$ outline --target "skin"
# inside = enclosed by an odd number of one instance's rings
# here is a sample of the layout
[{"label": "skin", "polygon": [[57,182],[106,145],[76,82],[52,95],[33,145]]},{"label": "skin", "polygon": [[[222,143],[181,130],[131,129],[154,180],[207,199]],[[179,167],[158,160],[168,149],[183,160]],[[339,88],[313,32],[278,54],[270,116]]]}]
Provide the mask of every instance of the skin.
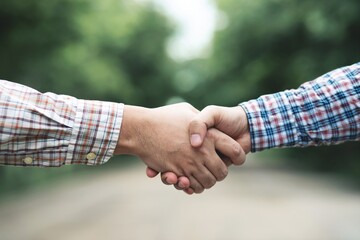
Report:
[{"label": "skin", "polygon": [[[236,142],[240,144],[245,154],[249,153],[251,149],[251,141],[247,115],[241,106],[232,107],[208,106],[201,111],[198,115],[196,115],[189,125],[189,132],[191,145],[196,149],[200,148],[203,144],[207,134],[211,128],[215,128],[233,138]],[[180,176],[173,172],[162,172],[161,178],[164,183],[174,185],[177,189],[182,190],[189,194],[193,193],[192,189],[189,188],[188,179]],[[158,173],[158,171],[154,171],[154,169],[148,168],[146,171],[148,177],[155,177]],[[239,164],[241,164],[246,160],[243,158],[244,161]]]},{"label": "skin", "polygon": [[[115,154],[127,154],[134,155],[142,159],[148,167],[148,175],[151,175],[150,171],[159,172],[167,172],[172,173],[168,176],[164,173],[163,182],[174,182],[174,177],[182,179],[178,187],[183,186],[187,188],[189,192],[201,193],[205,189],[212,187],[216,182],[224,179],[227,175],[228,171],[226,163],[240,164],[244,161],[245,153],[236,141],[222,132],[215,129],[203,132],[202,144],[195,148],[190,145],[189,138],[189,127],[191,120],[195,118],[198,111],[190,105],[185,103],[181,103],[152,109],[127,105],[124,108],[124,113],[121,131],[117,146],[115,150]],[[218,155],[216,150],[228,157],[224,162]]]}]

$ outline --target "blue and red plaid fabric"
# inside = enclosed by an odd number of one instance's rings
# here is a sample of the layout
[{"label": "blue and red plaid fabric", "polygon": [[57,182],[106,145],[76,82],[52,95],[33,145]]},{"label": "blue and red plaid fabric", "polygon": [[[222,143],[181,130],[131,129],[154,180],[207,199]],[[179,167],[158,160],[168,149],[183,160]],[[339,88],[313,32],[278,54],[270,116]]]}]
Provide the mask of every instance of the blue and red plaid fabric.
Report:
[{"label": "blue and red plaid fabric", "polygon": [[348,141],[360,140],[360,62],[350,66],[337,69],[326,74],[312,81],[305,83],[295,90],[288,90],[273,94],[261,96],[257,99],[246,102],[240,104],[244,109],[247,114],[251,136],[252,152],[260,151],[266,149],[280,147],[289,147],[296,146],[303,147],[315,145],[325,145],[336,144]]},{"label": "blue and red plaid fabric", "polygon": [[31,88],[11,82],[0,80],[0,164],[10,165],[43,166],[60,166],[64,164],[86,164],[91,165],[104,163],[111,157],[116,146],[122,121],[123,105],[107,102],[81,100],[68,96],[49,93],[43,94]]}]

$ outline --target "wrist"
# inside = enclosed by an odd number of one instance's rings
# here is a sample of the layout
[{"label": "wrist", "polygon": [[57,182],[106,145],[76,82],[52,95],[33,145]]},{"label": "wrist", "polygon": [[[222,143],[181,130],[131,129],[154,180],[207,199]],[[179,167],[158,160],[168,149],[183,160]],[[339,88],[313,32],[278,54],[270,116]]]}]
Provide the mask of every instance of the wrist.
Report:
[{"label": "wrist", "polygon": [[144,129],[147,125],[149,113],[150,109],[142,107],[127,105],[125,104],[123,114],[123,121],[118,140],[116,148],[114,152],[116,154],[126,154],[138,156],[140,155],[141,148],[139,147],[142,145],[141,142],[143,140],[142,133]]},{"label": "wrist", "polygon": [[239,110],[240,118],[239,116],[240,124],[240,130],[241,134],[240,143],[243,149],[246,154],[250,152],[251,150],[251,137],[248,119],[247,115],[243,107],[241,105],[237,107],[239,108]]}]

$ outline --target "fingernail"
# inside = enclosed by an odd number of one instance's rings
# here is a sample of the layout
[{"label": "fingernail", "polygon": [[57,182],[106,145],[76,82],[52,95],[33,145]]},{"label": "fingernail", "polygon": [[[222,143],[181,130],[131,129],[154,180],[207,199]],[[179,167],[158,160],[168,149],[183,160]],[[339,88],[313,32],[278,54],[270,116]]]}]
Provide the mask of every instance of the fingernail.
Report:
[{"label": "fingernail", "polygon": [[181,182],[179,182],[178,185],[180,188],[184,188],[184,184]]},{"label": "fingernail", "polygon": [[201,143],[201,136],[198,134],[192,134],[191,137],[191,144],[194,145],[200,145]]}]

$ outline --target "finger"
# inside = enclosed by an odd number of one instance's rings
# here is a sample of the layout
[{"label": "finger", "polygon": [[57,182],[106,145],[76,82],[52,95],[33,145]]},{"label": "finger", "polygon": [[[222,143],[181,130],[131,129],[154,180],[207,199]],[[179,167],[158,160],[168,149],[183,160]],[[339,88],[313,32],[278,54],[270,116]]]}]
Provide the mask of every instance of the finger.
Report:
[{"label": "finger", "polygon": [[226,156],[220,152],[216,150],[216,153],[221,159],[228,168],[231,164],[232,166],[232,162],[231,159],[230,159]]},{"label": "finger", "polygon": [[149,178],[153,178],[157,176],[159,172],[156,171],[149,167],[147,167],[146,170],[146,174]]},{"label": "finger", "polygon": [[213,110],[213,107],[206,107],[198,114],[196,116],[190,123],[189,126],[189,132],[191,145],[194,147],[198,147],[202,145],[203,142],[207,132],[207,129],[214,126],[215,122],[217,118],[217,112]]},{"label": "finger", "polygon": [[194,193],[200,193],[204,191],[204,187],[202,185],[195,177],[191,175],[191,176],[188,177],[190,181],[190,188],[192,188]]},{"label": "finger", "polygon": [[[175,185],[173,185],[175,189],[184,191],[185,192],[189,189],[191,189],[191,187],[184,189],[180,188],[176,183]],[[193,193],[193,190],[192,191]]]},{"label": "finger", "polygon": [[195,191],[191,188],[187,188],[189,189],[186,189],[183,191],[189,195],[192,195],[194,192]]},{"label": "finger", "polygon": [[172,172],[163,172],[165,173],[161,173],[161,179],[164,184],[168,185],[172,185],[177,183],[178,182],[178,178],[176,174]]},{"label": "finger", "polygon": [[216,181],[221,181],[225,179],[228,173],[228,169],[226,165],[222,159],[216,154],[215,149],[212,149],[211,159],[206,160],[204,163],[205,167],[207,168],[209,172],[211,172],[213,176],[214,176]]},{"label": "finger", "polygon": [[190,186],[190,181],[187,177],[183,176],[181,176],[176,184],[174,184],[174,187],[178,190],[185,190],[189,188]]},{"label": "finger", "polygon": [[176,185],[181,189],[183,190],[189,188],[190,186],[190,181],[187,177],[183,176],[180,176],[182,177],[179,177],[178,182]]},{"label": "finger", "polygon": [[171,172],[166,172],[161,174],[161,179],[164,184],[169,185],[174,185],[176,189],[181,190],[182,190],[186,189],[190,187],[190,181],[187,177],[183,176],[177,177],[177,175],[175,173]]},{"label": "finger", "polygon": [[234,165],[240,165],[244,163],[246,158],[246,155],[240,144],[233,139],[227,135],[215,129],[210,129],[208,132],[208,136],[214,139],[214,141],[215,149],[230,159]]},{"label": "finger", "polygon": [[[203,188],[208,189],[215,185],[217,179],[207,167],[203,165],[200,165],[197,171],[193,173],[194,178],[201,184]],[[222,162],[220,158],[218,158],[217,161],[219,161],[219,164],[223,165],[224,168],[226,168],[225,164]],[[196,193],[196,189],[194,189],[195,191]]]},{"label": "finger", "polygon": [[232,164],[232,162],[229,158],[225,157],[221,157],[221,159],[227,167],[231,166]]}]

